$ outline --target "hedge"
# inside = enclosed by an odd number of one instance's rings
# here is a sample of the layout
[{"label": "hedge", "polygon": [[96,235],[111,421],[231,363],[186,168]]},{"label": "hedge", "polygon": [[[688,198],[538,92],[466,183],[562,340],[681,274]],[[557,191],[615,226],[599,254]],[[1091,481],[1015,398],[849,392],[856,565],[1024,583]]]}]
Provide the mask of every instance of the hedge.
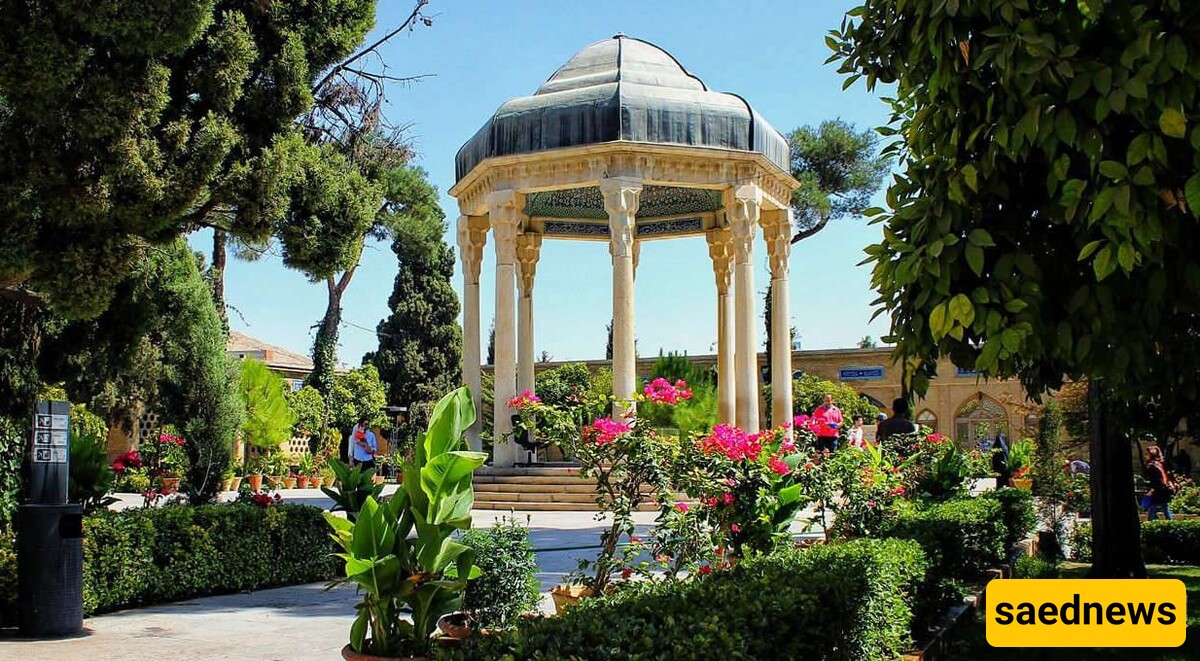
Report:
[{"label": "hedge", "polygon": [[1011,553],[1017,544],[1028,537],[1035,529],[1037,525],[1037,516],[1033,500],[1033,496],[1030,491],[1008,487],[1004,487],[995,491],[985,492],[982,497],[995,500],[1001,504],[1001,519],[1005,529],[1005,548],[1006,554]]},{"label": "hedge", "polygon": [[927,556],[929,567],[926,580],[921,584],[914,608],[919,625],[924,626],[936,622],[948,607],[963,597],[967,583],[983,580],[986,569],[1002,564],[1006,559],[1005,541],[1009,533],[1004,523],[1004,508],[999,499],[977,497],[954,500],[932,505],[927,508],[902,510],[881,536],[914,540],[921,546]]},{"label": "hedge", "polygon": [[[328,527],[319,508],[300,505],[275,505],[264,508],[251,505],[233,504],[226,505],[182,506],[102,512],[84,518],[84,611],[89,615],[131,607],[203,596],[332,579],[336,568]],[[16,591],[0,592],[0,616],[10,607]],[[14,554],[11,568],[0,567],[0,574],[16,572]],[[11,556],[0,547],[0,563]]]},{"label": "hedge", "polygon": [[587,599],[560,617],[520,621],[516,629],[497,636],[475,637],[461,648],[443,653],[450,659],[679,659],[779,658],[853,660],[891,659],[910,645],[912,613],[908,599],[924,576],[925,562],[919,545],[906,541],[865,539],[797,551],[784,551],[691,581],[636,582],[610,596]]},{"label": "hedge", "polygon": [[[1141,537],[1144,559],[1146,563],[1200,565],[1200,519],[1144,521],[1141,524]],[[1073,559],[1085,562],[1091,561],[1091,539],[1092,529],[1090,524],[1078,524],[1071,537],[1074,550],[1072,555]]]}]

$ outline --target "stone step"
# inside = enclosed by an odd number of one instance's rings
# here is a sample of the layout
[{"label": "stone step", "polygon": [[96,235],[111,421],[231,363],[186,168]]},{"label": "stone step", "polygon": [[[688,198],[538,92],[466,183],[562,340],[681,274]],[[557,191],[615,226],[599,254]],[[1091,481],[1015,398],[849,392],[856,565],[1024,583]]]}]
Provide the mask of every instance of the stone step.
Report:
[{"label": "stone step", "polygon": [[[473,509],[480,510],[496,510],[503,511],[507,510],[524,511],[578,511],[583,512],[588,511],[593,512],[597,510],[594,503],[589,504],[581,503],[553,503],[525,502],[476,502],[474,505]],[[640,506],[637,511],[656,511],[658,507],[652,504]]]},{"label": "stone step", "polygon": [[477,473],[473,479],[474,484],[530,484],[553,485],[594,485],[593,481],[575,476],[566,475],[554,476],[496,476]]},{"label": "stone step", "polygon": [[483,466],[476,470],[476,477],[489,476],[517,476],[530,477],[534,476],[549,477],[559,477],[578,476],[579,468],[576,464],[559,466],[511,467],[501,467]]},{"label": "stone step", "polygon": [[475,496],[476,502],[513,502],[572,503],[594,503],[595,495],[587,493],[557,493],[535,492],[477,492]]},{"label": "stone step", "polygon": [[475,493],[500,492],[539,493],[582,493],[591,494],[595,492],[595,484],[587,481],[582,481],[578,483],[556,484],[533,484],[517,479],[505,479],[504,481],[492,482],[474,482]]}]

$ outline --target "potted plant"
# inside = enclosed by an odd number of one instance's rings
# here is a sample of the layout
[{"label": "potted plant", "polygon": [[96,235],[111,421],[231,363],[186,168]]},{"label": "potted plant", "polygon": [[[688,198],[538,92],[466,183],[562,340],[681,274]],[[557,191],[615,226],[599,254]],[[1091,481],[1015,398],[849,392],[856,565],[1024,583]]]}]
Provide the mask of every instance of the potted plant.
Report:
[{"label": "potted plant", "polygon": [[294,472],[289,472],[283,479],[283,489],[293,489],[297,487],[298,474]]},{"label": "potted plant", "polygon": [[187,459],[183,446],[185,442],[183,438],[165,433],[160,435],[156,441],[152,441],[153,448],[152,453],[153,458],[151,464],[159,477],[160,481],[160,494],[169,495],[178,491],[186,465]]},{"label": "potted plant", "polygon": [[261,491],[263,479],[263,457],[260,455],[254,455],[247,458],[245,462],[244,472],[246,481],[251,491],[256,492]]},{"label": "potted plant", "polygon": [[1033,479],[1028,475],[1034,450],[1033,443],[1027,439],[1023,439],[1012,444],[1008,456],[1008,469],[1012,477],[1012,483],[1014,487],[1028,491],[1032,489]]},{"label": "potted plant", "polygon": [[315,463],[311,454],[303,454],[298,459],[296,468],[297,478],[297,486],[302,489],[309,488],[310,477],[315,470]]},{"label": "potted plant", "polygon": [[[464,450],[463,434],[475,420],[475,412],[468,388],[461,388],[445,396],[435,408],[427,431],[412,461],[404,462],[404,488],[383,504],[367,495],[355,521],[329,512],[325,516],[343,553],[346,577],[332,582],[329,587],[354,582],[361,596],[348,644],[342,649],[343,658],[351,661],[381,658],[428,658],[438,618],[459,608],[468,579],[481,575],[474,563],[474,550],[452,538],[457,531],[470,529],[473,498],[472,473],[487,459],[485,454]],[[411,610],[411,621],[400,614],[403,609]]]},{"label": "potted plant", "polygon": [[266,473],[266,478],[268,483],[271,488],[278,489],[282,487],[285,476],[289,475],[289,470],[285,459],[282,453],[278,451],[274,451],[266,456],[264,463],[264,469]]},{"label": "potted plant", "polygon": [[235,474],[235,469],[231,464],[222,472],[222,491],[236,491],[238,487],[234,486]]}]

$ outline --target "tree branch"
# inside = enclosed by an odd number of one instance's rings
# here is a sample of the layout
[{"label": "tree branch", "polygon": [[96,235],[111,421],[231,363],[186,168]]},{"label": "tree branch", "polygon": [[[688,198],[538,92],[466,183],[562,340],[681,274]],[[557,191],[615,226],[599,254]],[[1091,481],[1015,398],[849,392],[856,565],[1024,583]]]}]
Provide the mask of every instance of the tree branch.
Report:
[{"label": "tree branch", "polygon": [[810,237],[821,231],[829,223],[829,216],[823,216],[819,222],[815,226],[795,233],[791,240],[791,245]]},{"label": "tree branch", "polygon": [[428,4],[428,0],[416,0],[415,7],[402,24],[373,43],[332,68],[312,89],[314,96],[336,75],[350,67],[353,63],[369,54],[374,53],[381,46],[389,41],[401,32],[412,27],[414,22],[421,17],[421,10]]}]

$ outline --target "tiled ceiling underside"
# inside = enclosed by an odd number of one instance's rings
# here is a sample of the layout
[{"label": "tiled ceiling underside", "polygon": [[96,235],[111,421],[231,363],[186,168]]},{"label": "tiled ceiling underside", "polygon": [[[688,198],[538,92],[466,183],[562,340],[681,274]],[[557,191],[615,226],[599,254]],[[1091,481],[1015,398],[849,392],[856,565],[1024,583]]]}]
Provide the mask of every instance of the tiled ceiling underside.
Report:
[{"label": "tiled ceiling underside", "polygon": [[[637,219],[645,219],[713,212],[721,208],[721,191],[667,186],[645,186],[641,192]],[[607,220],[607,214],[604,208],[603,197],[599,187],[585,187],[527,194],[525,214],[531,217],[549,218]]]}]

